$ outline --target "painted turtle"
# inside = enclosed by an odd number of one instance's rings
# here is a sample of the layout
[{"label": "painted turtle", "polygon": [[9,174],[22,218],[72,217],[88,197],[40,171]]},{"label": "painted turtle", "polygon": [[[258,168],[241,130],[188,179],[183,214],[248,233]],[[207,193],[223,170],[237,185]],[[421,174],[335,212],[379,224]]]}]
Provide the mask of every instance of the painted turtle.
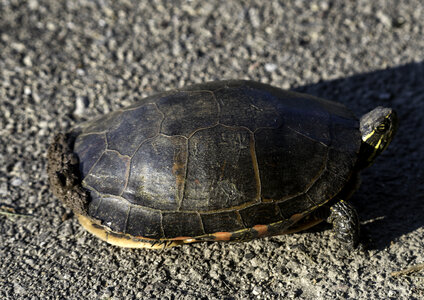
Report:
[{"label": "painted turtle", "polygon": [[196,85],[162,93],[139,100],[135,104],[79,125],[66,134],[57,134],[48,152],[50,182],[55,195],[74,211],[83,227],[100,238],[112,244],[127,247],[161,248],[199,241],[247,241],[255,238],[294,232],[308,228],[324,220],[332,223],[337,238],[349,246],[356,246],[359,234],[359,222],[355,210],[347,201],[358,186],[358,174],[364,168],[370,165],[392,140],[397,127],[396,113],[390,108],[377,107],[358,120],[344,105],[308,95],[282,90],[268,85],[250,81],[221,81]]}]

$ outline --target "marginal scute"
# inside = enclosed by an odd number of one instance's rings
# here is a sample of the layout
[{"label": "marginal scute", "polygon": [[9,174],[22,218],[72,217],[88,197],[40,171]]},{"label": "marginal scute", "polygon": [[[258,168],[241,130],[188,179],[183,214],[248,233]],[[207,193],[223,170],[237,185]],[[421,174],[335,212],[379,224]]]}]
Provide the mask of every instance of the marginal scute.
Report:
[{"label": "marginal scute", "polygon": [[278,206],[274,203],[260,203],[240,210],[239,212],[246,227],[251,228],[257,225],[264,225],[276,222],[282,219]]},{"label": "marginal scute", "polygon": [[192,237],[199,236],[205,234],[204,232],[199,214],[195,213],[171,212],[173,213],[163,213],[162,218],[162,224],[164,232],[166,238],[188,237]]},{"label": "marginal scute", "polygon": [[[132,205],[131,208],[128,220],[127,229],[127,233],[135,237],[142,237],[156,239],[163,238],[164,236],[161,225],[161,213],[153,210],[146,209],[141,206]],[[146,222],[147,219],[150,222]]]},{"label": "marginal scute", "polygon": [[118,198],[112,197],[103,197],[100,204],[95,213],[92,217],[98,220],[100,220],[102,225],[107,227],[116,232],[126,232],[126,224],[130,206],[129,207],[129,203],[127,203]]},{"label": "marginal scute", "polygon": [[284,218],[284,219],[288,219],[294,215],[302,212],[306,212],[309,210],[313,209],[316,205],[306,194],[302,194],[293,198],[278,202],[278,205],[280,209],[281,213]]},{"label": "marginal scute", "polygon": [[100,205],[101,205],[101,201],[102,199],[100,195],[100,194],[93,190],[90,190],[90,194],[91,198],[88,206],[88,215],[91,216],[95,216]]},{"label": "marginal scute", "polygon": [[318,204],[322,204],[328,201],[334,197],[343,187],[346,183],[347,180],[344,179],[339,176],[338,175],[327,170],[325,170],[322,174],[312,186],[308,191],[307,194],[314,202]]},{"label": "marginal scute", "polygon": [[222,231],[224,227],[228,232],[240,230],[245,228],[243,224],[240,221],[236,211],[231,211],[227,212],[213,213],[205,214],[201,214],[201,216],[204,228],[206,234],[210,234]]}]

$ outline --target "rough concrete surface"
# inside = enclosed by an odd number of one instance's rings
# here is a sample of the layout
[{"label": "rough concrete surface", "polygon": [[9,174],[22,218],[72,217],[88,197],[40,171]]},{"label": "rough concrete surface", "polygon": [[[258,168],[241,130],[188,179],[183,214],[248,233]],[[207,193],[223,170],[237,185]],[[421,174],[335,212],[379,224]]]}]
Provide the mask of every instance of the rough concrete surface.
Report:
[{"label": "rough concrete surface", "polygon": [[[287,299],[424,299],[424,271],[393,277],[389,273],[424,262],[424,120],[424,5],[421,0],[357,1],[139,1],[78,0],[74,1],[0,0],[0,299],[129,299],[133,298],[190,299]],[[136,99],[163,90],[210,80],[231,78],[251,79],[339,101],[349,106],[358,116],[378,105],[393,106],[398,112],[401,124],[393,143],[371,168],[363,172],[363,184],[353,199],[362,221],[364,251],[346,253],[335,240],[326,226],[304,233],[264,239],[242,244],[204,243],[158,251],[122,249],[108,245],[85,232],[74,218],[66,218],[68,212],[50,192],[46,170],[46,150],[55,132],[68,129],[75,124],[131,103]]]}]

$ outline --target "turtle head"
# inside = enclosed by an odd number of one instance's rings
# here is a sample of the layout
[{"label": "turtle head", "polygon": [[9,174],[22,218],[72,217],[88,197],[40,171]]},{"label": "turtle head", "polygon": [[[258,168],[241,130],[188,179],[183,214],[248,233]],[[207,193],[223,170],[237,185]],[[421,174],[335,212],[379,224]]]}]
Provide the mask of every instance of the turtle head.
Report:
[{"label": "turtle head", "polygon": [[396,112],[392,109],[379,106],[361,117],[360,122],[360,129],[362,136],[362,142],[360,154],[361,169],[370,166],[378,155],[385,150],[392,140],[396,132],[398,125],[398,120]]}]

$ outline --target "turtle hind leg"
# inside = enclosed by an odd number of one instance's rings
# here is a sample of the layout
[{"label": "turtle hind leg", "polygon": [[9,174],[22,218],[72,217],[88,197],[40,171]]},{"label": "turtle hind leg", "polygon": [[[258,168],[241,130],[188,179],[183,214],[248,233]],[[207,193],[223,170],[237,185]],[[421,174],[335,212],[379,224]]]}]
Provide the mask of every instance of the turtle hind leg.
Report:
[{"label": "turtle hind leg", "polygon": [[359,219],[355,209],[350,203],[342,200],[341,200],[330,207],[330,214],[326,221],[333,225],[333,231],[337,239],[348,246],[350,248],[354,248],[358,245],[359,239]]}]

